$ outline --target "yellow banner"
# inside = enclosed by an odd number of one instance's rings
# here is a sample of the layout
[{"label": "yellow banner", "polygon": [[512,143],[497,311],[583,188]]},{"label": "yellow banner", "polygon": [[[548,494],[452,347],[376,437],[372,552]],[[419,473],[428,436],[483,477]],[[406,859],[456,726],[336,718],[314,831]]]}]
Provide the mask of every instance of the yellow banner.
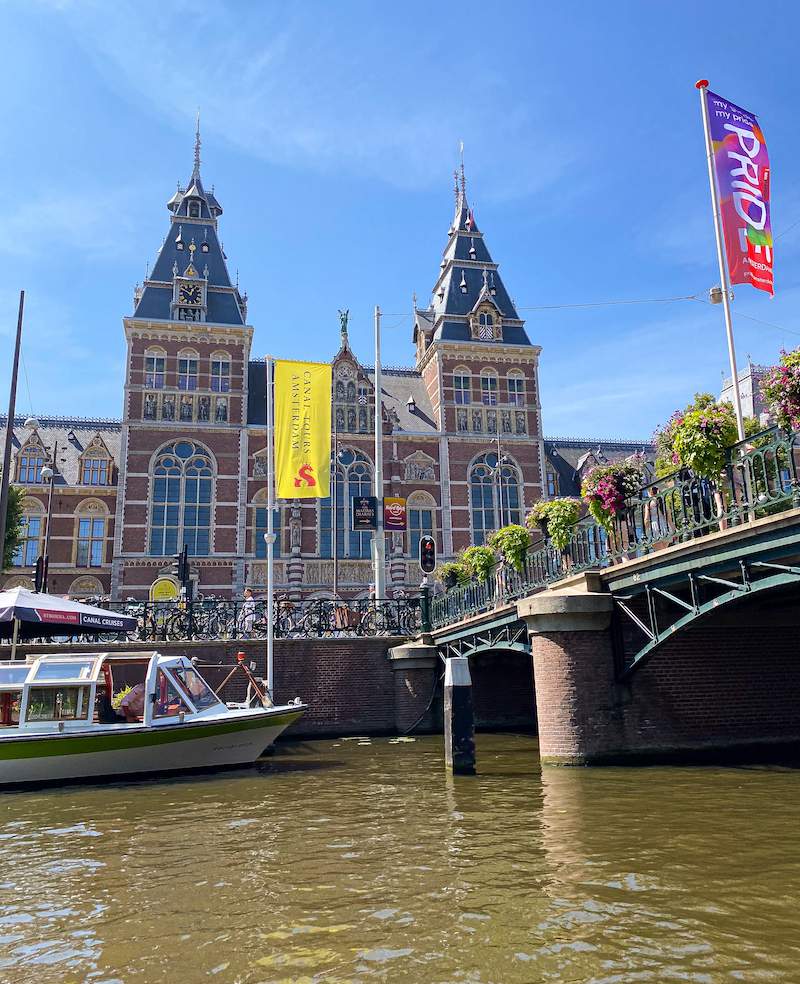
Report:
[{"label": "yellow banner", "polygon": [[324,498],[330,495],[331,415],[332,370],[330,365],[315,363],[276,360],[274,364],[274,410],[276,489],[278,498]]}]

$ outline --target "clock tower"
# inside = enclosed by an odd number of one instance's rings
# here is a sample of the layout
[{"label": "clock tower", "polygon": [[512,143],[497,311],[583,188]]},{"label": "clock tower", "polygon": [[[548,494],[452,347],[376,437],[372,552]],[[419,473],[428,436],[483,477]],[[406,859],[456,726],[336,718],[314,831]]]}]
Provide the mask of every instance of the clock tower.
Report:
[{"label": "clock tower", "polygon": [[169,228],[145,283],[135,288],[133,314],[123,319],[127,348],[126,382],[122,432],[120,489],[112,589],[117,596],[145,597],[154,583],[167,581],[173,555],[187,546],[199,590],[225,596],[241,581],[241,557],[245,532],[240,505],[245,493],[241,464],[247,457],[248,366],[253,330],[247,323],[247,297],[229,277],[227,259],[218,236],[222,208],[213,190],[206,191],[201,176],[199,120],[192,173],[167,202]]}]

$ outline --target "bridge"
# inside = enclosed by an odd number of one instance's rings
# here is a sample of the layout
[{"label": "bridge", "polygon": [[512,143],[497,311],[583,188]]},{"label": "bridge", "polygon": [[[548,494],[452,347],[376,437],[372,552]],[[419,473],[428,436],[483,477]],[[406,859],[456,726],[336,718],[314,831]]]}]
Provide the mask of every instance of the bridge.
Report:
[{"label": "bridge", "polygon": [[752,752],[800,742],[800,486],[797,475],[797,436],[773,429],[732,448],[725,471],[715,483],[683,471],[646,485],[607,529],[594,523],[580,523],[564,552],[544,543],[533,547],[519,570],[500,564],[486,581],[456,587],[432,601],[430,644],[441,658],[468,657],[470,665],[514,653],[531,666],[542,761],[560,764],[588,764]]}]

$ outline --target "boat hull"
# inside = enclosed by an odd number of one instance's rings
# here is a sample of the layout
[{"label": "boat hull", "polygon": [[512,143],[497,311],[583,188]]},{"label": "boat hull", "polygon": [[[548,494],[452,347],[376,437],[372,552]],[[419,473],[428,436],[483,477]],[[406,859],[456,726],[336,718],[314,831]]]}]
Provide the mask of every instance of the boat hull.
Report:
[{"label": "boat hull", "polygon": [[286,728],[302,715],[304,707],[233,715],[215,720],[202,720],[148,729],[122,725],[94,733],[89,732],[5,738],[0,742],[0,786],[17,786],[29,783],[54,783],[85,779],[213,769],[252,764]]}]

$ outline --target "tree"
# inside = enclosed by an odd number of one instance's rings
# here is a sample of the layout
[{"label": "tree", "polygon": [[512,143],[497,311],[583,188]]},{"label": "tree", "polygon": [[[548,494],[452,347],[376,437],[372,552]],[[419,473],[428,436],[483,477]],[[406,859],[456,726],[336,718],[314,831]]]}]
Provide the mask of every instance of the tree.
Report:
[{"label": "tree", "polygon": [[12,567],[13,556],[21,540],[24,490],[10,486],[8,492],[8,498],[6,518],[5,541],[3,545],[2,562],[2,571]]}]

